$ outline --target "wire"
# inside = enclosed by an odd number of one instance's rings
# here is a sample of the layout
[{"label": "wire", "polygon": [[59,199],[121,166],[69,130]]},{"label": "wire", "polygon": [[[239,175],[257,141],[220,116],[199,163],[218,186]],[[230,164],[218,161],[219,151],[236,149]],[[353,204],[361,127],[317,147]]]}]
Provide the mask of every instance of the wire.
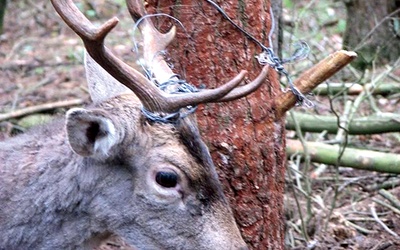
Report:
[{"label": "wire", "polygon": [[271,28],[268,37],[269,46],[266,46],[259,41],[252,35],[234,22],[218,4],[211,0],[205,0],[209,3],[227,20],[237,29],[244,34],[247,38],[251,40],[255,43],[260,47],[262,51],[256,58],[261,65],[264,65],[268,64],[278,72],[282,74],[286,77],[290,90],[296,96],[297,100],[297,105],[303,105],[307,107],[313,107],[314,105],[310,100],[295,87],[288,72],[284,68],[283,64],[294,61],[303,59],[308,56],[310,49],[306,42],[302,41],[297,45],[297,48],[291,57],[282,60],[278,57],[275,54],[272,47],[272,38],[275,28],[275,20],[272,9],[271,7],[270,10]]}]

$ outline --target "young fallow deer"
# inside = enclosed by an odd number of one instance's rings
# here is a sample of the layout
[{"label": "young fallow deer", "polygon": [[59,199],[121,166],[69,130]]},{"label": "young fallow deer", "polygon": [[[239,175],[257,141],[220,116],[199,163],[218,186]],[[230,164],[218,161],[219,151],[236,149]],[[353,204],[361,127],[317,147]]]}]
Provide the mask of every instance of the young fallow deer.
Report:
[{"label": "young fallow deer", "polygon": [[[215,89],[182,94],[164,93],[145,76],[118,59],[104,45],[104,39],[118,22],[116,18],[111,19],[99,28],[94,27],[76,7],[71,0],[52,0],[55,9],[69,26],[81,37],[87,50],[86,65],[88,82],[93,105],[87,109],[73,108],[67,112],[65,120],[61,120],[0,143],[0,250],[23,249],[89,249],[94,247],[98,239],[113,234],[123,237],[127,243],[138,249],[247,249],[236,224],[230,207],[224,195],[208,150],[200,137],[193,115],[179,118],[170,123],[151,121],[143,114],[143,110],[162,115],[176,112],[183,108],[203,103],[234,100],[253,92],[265,81],[267,68],[263,69],[258,77],[250,84],[238,86],[243,80],[246,72],[242,71],[231,81]],[[176,33],[174,27],[166,34],[159,33],[149,19],[145,18],[139,24],[144,46],[143,58],[158,83],[167,81],[175,76],[159,53],[170,43]],[[136,21],[146,14],[142,0],[134,0],[127,3],[131,15]]]}]

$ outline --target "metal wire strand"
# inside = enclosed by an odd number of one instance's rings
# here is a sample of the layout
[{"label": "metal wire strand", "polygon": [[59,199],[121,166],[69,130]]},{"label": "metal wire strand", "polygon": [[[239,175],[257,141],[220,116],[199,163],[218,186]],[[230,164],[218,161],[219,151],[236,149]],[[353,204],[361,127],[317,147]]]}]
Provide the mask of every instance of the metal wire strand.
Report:
[{"label": "metal wire strand", "polygon": [[[164,113],[157,113],[147,110],[142,106],[141,110],[144,115],[151,121],[155,122],[168,123],[176,123],[180,119],[182,119],[193,113],[197,110],[197,105],[193,106],[189,105],[180,109],[180,110],[174,113],[162,114]],[[197,88],[191,84],[179,78],[179,75],[175,74],[170,77],[168,81],[158,84],[158,88],[167,93],[172,94],[180,94],[198,92],[200,91]],[[170,90],[171,85],[174,90],[172,91]]]},{"label": "metal wire strand", "polygon": [[[170,94],[178,94],[198,92],[199,90],[194,86],[184,80],[180,79],[180,76],[176,74],[172,75],[166,82],[161,83],[157,82],[155,78],[150,65],[146,65],[141,59],[138,62],[143,69],[147,78],[154,84],[163,91]],[[180,119],[182,119],[195,112],[198,106],[187,106],[174,113],[158,113],[146,110],[142,105],[141,110],[144,116],[149,120],[153,122],[168,123],[176,123]],[[176,18],[164,13],[157,14],[151,14],[143,16],[135,23],[134,28],[134,32],[136,31],[140,22],[147,18],[162,16],[164,16],[173,20],[181,26],[183,30],[187,33],[182,23]],[[167,51],[163,50],[158,52],[153,56],[153,60],[160,55],[165,58],[167,55]],[[139,54],[138,43],[134,37],[133,40],[134,46],[133,51]]]},{"label": "metal wire strand", "polygon": [[275,19],[273,13],[272,8],[270,8],[271,28],[268,36],[269,46],[264,45],[248,32],[234,22],[225,12],[218,4],[211,0],[205,0],[209,3],[228,21],[237,29],[244,34],[247,38],[251,40],[255,43],[260,47],[262,51],[256,58],[261,65],[265,65],[268,64],[278,72],[286,77],[290,91],[296,96],[297,100],[297,105],[303,105],[307,107],[313,107],[314,105],[312,101],[311,101],[295,87],[288,72],[284,68],[283,64],[303,59],[308,56],[310,49],[306,42],[302,41],[297,45],[297,48],[293,54],[293,55],[286,59],[281,60],[280,58],[276,56],[273,50],[272,45],[272,40],[273,32],[275,28]]}]

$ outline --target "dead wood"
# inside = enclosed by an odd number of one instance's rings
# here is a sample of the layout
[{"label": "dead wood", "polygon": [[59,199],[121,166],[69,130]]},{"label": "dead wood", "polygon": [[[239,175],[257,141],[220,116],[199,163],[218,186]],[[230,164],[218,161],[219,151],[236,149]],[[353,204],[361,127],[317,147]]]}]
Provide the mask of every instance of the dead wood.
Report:
[{"label": "dead wood", "polygon": [[30,114],[42,112],[54,109],[59,108],[74,106],[80,105],[84,103],[85,102],[81,99],[74,99],[70,100],[62,101],[47,103],[35,106],[25,108],[13,111],[9,113],[1,114],[0,115],[0,122],[3,121],[14,118],[16,118]]},{"label": "dead wood", "polygon": [[[323,82],[339,71],[357,57],[357,53],[350,51],[340,50],[330,55],[326,58],[302,74],[301,73],[300,77],[293,82],[300,92],[305,93],[309,93],[316,87]],[[281,94],[277,99],[277,107],[276,120],[278,120],[290,109],[295,106],[297,100],[295,95],[289,91]]]},{"label": "dead wood", "polygon": [[317,88],[313,90],[313,93],[317,95],[335,95],[341,93],[351,95],[359,95],[363,91],[368,90],[371,94],[376,95],[381,95],[386,96],[398,93],[400,92],[400,85],[395,83],[383,83],[377,86],[369,83],[364,85],[356,83],[331,83],[329,84],[320,84]]},{"label": "dead wood", "polygon": [[[371,171],[400,174],[400,156],[397,154],[377,152],[375,151],[350,148],[346,148],[340,160],[339,165],[342,166]],[[307,142],[306,145],[312,161],[336,166],[339,155],[340,146],[334,145],[328,145],[323,143],[313,142]],[[304,154],[304,149],[301,141],[288,139],[286,150],[288,155],[299,154]]]},{"label": "dead wood", "polygon": [[[388,113],[379,113],[369,116],[356,118],[352,119],[348,125],[348,134],[357,135],[376,134],[392,132],[400,132],[400,115],[396,114]],[[327,131],[329,133],[337,133],[338,129],[338,124],[337,117],[333,116],[308,114],[298,112],[294,112],[294,116],[303,132],[312,132],[319,133],[323,131]],[[292,117],[288,116],[286,119],[286,129],[293,130],[295,129],[295,123]]]}]

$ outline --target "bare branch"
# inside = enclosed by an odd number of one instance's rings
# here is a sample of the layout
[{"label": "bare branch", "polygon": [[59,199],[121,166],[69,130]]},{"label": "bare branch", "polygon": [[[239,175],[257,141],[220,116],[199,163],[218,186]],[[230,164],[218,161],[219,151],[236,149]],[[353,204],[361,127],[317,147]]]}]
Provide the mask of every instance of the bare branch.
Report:
[{"label": "bare branch", "polygon": [[[339,71],[357,57],[357,54],[354,52],[341,50],[334,53],[323,60],[302,74],[294,83],[295,85],[301,93],[308,93],[321,83],[326,80],[334,74]],[[297,100],[295,95],[291,92],[287,92],[281,94],[277,99],[277,113],[276,118],[277,120],[284,116],[285,112],[294,106]]]},{"label": "bare branch", "polygon": [[73,100],[59,101],[60,102],[47,103],[35,106],[25,108],[13,111],[9,113],[1,114],[0,115],[0,122],[6,120],[14,118],[16,118],[34,113],[36,113],[54,109],[59,108],[74,106],[75,106],[83,104],[83,100],[79,99],[71,99]]}]

